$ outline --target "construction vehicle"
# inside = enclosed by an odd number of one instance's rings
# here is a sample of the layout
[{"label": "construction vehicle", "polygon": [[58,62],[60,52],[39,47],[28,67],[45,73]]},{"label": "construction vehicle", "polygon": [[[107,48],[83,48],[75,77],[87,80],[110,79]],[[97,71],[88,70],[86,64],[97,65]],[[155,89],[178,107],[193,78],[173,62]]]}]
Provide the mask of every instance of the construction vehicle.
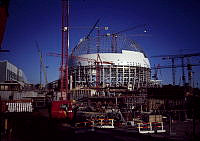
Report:
[{"label": "construction vehicle", "polygon": [[67,1],[62,1],[62,50],[61,59],[60,74],[61,86],[60,91],[61,95],[58,101],[52,100],[49,101],[49,111],[51,118],[56,119],[65,119],[72,120],[74,115],[73,112],[73,102],[68,99],[68,59],[68,51],[69,33],[69,0],[65,0]]},{"label": "construction vehicle", "polygon": [[73,107],[72,103],[71,101],[63,100],[61,101],[53,101],[51,104],[51,118],[58,119],[65,119],[72,120],[74,116]]}]

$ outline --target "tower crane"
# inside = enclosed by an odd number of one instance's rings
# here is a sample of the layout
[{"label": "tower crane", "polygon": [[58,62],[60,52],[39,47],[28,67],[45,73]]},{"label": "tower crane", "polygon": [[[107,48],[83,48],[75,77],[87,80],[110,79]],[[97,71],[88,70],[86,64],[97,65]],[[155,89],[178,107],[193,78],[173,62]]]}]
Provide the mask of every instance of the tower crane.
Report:
[{"label": "tower crane", "polygon": [[[100,20],[100,17],[93,26],[92,29],[91,29],[86,37],[87,41],[88,40],[91,34],[96,27]],[[97,45],[97,50],[99,50],[99,47]],[[89,52],[89,46],[87,52],[88,54]],[[99,31],[99,30],[98,29],[98,31]]]},{"label": "tower crane", "polygon": [[120,34],[128,31],[134,30],[138,28],[143,27],[144,28],[144,32],[148,31],[147,30],[146,26],[147,28],[147,25],[145,24],[140,24],[142,25],[137,25],[133,27],[125,29],[126,30],[122,30],[114,33],[102,35],[100,36],[111,36],[112,39],[111,44],[111,48],[113,53],[116,53],[117,51],[117,39]]},{"label": "tower crane", "polygon": [[47,77],[46,68],[43,62],[43,58],[41,50],[39,49],[39,45],[37,41],[35,41],[38,54],[39,54],[40,60],[40,87],[42,83],[42,70],[43,72],[45,83],[45,85],[48,84]]},{"label": "tower crane", "polygon": [[[188,81],[190,86],[191,86],[192,74],[192,66],[197,66],[200,64],[190,64],[190,61],[189,61],[191,57],[195,57],[200,56],[200,53],[195,53],[191,54],[184,54],[168,55],[163,55],[155,56],[151,56],[151,58],[162,58],[162,60],[171,60],[171,66],[167,66],[163,67],[162,66],[159,68],[171,68],[172,70],[172,75],[173,85],[175,85],[175,68],[180,67],[182,68],[182,75],[183,85],[187,84],[186,83],[185,76],[185,69],[183,68],[187,67],[188,73]],[[176,65],[175,62],[176,59],[181,59],[181,65]],[[185,65],[184,60],[184,58],[187,58],[188,61],[187,65]]]},{"label": "tower crane", "polygon": [[[87,35],[84,39],[87,40],[89,40],[90,36],[96,27],[98,30],[97,26],[98,22],[99,24],[100,18],[98,19],[97,20],[94,25],[93,25],[91,29]],[[78,48],[80,46],[75,46],[72,52]],[[88,48],[87,53],[91,52],[90,51],[88,46]]]},{"label": "tower crane", "polygon": [[[96,34],[97,39],[96,37],[96,45],[97,53],[101,52],[100,51],[100,35],[101,37],[100,32],[103,28],[103,30],[108,30],[108,27],[106,26],[100,27],[99,22],[100,22],[100,18],[99,18],[92,27],[71,27],[71,28],[86,29],[90,29],[90,30],[86,36],[84,38],[80,39],[80,42],[85,41],[89,41],[91,39],[91,35],[94,30],[96,29],[97,33]],[[81,46],[77,45],[73,48],[72,53],[76,50],[80,48],[79,47]],[[87,54],[91,53],[90,52],[90,48],[88,43]]]},{"label": "tower crane", "polygon": [[154,75],[152,77],[155,79],[153,80],[158,80],[158,71],[160,68],[160,64],[157,65],[157,67],[154,63],[154,68],[153,68],[155,71]]},{"label": "tower crane", "polygon": [[68,95],[68,56],[69,40],[69,0],[62,0],[62,46],[61,63],[60,71],[61,87],[61,98],[62,100],[66,100],[68,96],[67,93]]},{"label": "tower crane", "polygon": [[98,24],[100,20],[100,17],[93,26],[91,30],[89,32],[86,37],[86,39],[89,39],[90,36],[93,31],[96,27],[97,23]]}]

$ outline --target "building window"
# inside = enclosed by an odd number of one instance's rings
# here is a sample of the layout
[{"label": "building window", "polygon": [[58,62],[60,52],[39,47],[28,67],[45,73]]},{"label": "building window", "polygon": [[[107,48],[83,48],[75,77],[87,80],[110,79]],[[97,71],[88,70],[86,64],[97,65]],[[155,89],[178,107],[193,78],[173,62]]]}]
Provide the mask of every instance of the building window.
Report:
[{"label": "building window", "polygon": [[0,87],[0,91],[1,89],[3,92],[4,88],[4,85],[1,85]]},{"label": "building window", "polygon": [[7,87],[6,85],[4,90],[8,91],[6,90],[8,90],[8,85]]}]

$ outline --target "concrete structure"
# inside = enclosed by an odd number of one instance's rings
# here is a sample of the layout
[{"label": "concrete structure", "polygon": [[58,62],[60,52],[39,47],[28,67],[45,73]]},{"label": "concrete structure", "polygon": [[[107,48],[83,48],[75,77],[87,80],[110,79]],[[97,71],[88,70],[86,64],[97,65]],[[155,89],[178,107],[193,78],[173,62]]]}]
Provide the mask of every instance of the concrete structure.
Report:
[{"label": "concrete structure", "polygon": [[7,61],[0,61],[0,84],[1,82],[10,81],[16,81],[23,82],[27,82],[26,76],[25,76],[24,72],[20,69],[18,68],[14,65]]}]

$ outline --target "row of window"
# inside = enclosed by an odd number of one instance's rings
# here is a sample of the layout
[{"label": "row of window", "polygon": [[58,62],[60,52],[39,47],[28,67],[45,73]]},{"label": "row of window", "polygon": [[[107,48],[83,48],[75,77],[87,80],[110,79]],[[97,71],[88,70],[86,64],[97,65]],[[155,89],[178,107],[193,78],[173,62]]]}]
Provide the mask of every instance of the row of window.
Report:
[{"label": "row of window", "polygon": [[23,81],[23,78],[15,73],[9,70],[7,70],[7,76],[6,80],[10,81],[8,80],[14,80]]},{"label": "row of window", "polygon": [[22,88],[18,85],[0,85],[0,91],[17,91],[21,89]]}]

